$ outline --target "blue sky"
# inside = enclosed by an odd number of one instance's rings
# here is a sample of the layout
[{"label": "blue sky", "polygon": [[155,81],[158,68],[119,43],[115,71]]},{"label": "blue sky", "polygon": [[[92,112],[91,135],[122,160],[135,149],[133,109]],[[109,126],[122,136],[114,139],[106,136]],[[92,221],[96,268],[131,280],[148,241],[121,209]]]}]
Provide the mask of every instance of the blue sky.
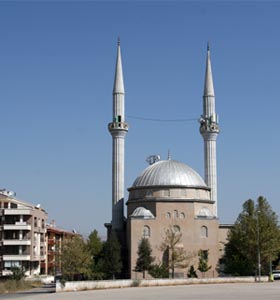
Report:
[{"label": "blue sky", "polygon": [[279,94],[280,80],[280,2],[258,1],[142,1],[60,1],[0,1],[0,69],[1,137],[0,157],[1,161],[0,186],[15,191],[20,199],[36,204],[40,203],[49,212],[49,221],[56,220],[57,225],[70,229],[74,228],[85,235],[95,228],[101,233],[106,233],[102,224],[111,220],[111,137],[107,130],[107,125],[112,119],[112,92],[116,52],[117,36],[121,37],[122,54],[126,95],[126,114],[130,129],[126,139],[126,188],[132,185],[133,181],[147,165],[145,158],[151,154],[159,154],[165,159],[169,148],[173,158],[188,164],[203,176],[203,142],[197,121],[181,122],[157,122],[140,120],[131,117],[166,119],[198,119],[202,112],[202,102],[207,40],[211,42],[211,53],[216,99],[216,108],[220,118],[221,133],[217,141],[219,217],[222,223],[234,222],[245,200],[265,195],[275,211],[280,215],[279,186],[279,161],[280,145],[278,129],[280,102]]}]

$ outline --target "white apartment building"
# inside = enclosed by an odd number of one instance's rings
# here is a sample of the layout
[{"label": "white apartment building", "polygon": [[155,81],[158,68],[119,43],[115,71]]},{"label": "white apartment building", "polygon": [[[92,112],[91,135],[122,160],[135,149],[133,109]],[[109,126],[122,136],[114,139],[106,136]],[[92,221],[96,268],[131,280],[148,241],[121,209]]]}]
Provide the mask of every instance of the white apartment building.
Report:
[{"label": "white apartment building", "polygon": [[35,206],[20,200],[15,197],[15,193],[5,190],[0,190],[0,276],[5,276],[11,274],[11,267],[18,267],[23,269],[26,276],[40,274],[40,270],[41,262],[46,261],[46,241],[45,243],[46,227],[47,213],[39,204]]}]

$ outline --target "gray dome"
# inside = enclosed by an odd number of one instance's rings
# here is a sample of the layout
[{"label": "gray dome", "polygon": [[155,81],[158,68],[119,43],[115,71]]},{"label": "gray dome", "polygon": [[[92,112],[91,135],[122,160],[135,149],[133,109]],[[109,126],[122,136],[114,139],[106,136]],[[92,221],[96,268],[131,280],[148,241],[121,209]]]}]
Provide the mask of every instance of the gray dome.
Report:
[{"label": "gray dome", "polygon": [[141,218],[148,219],[154,219],[154,216],[151,212],[151,211],[143,207],[137,207],[133,212],[131,215],[131,217]]},{"label": "gray dome", "polygon": [[133,188],[137,187],[154,186],[178,186],[201,187],[207,187],[204,181],[198,173],[191,168],[185,164],[174,160],[163,160],[155,163],[151,165],[144,170],[141,175],[137,177],[133,184]]}]

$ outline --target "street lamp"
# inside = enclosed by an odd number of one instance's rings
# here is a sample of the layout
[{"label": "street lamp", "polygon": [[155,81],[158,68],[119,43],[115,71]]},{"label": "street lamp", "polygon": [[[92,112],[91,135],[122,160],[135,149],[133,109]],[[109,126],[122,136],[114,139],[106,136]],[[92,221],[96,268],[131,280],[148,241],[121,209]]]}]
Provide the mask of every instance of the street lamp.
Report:
[{"label": "street lamp", "polygon": [[257,214],[257,250],[258,266],[258,271],[259,283],[261,280],[261,265],[260,248],[260,238],[259,221],[259,215],[260,211],[258,209]]}]

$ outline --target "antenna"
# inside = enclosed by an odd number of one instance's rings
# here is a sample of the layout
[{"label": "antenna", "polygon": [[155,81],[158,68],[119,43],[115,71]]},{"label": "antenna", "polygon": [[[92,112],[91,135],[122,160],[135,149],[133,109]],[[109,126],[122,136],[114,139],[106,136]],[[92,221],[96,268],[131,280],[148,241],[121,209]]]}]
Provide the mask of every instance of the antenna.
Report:
[{"label": "antenna", "polygon": [[160,159],[160,155],[151,155],[146,158],[146,162],[150,165],[151,165],[159,161]]}]

